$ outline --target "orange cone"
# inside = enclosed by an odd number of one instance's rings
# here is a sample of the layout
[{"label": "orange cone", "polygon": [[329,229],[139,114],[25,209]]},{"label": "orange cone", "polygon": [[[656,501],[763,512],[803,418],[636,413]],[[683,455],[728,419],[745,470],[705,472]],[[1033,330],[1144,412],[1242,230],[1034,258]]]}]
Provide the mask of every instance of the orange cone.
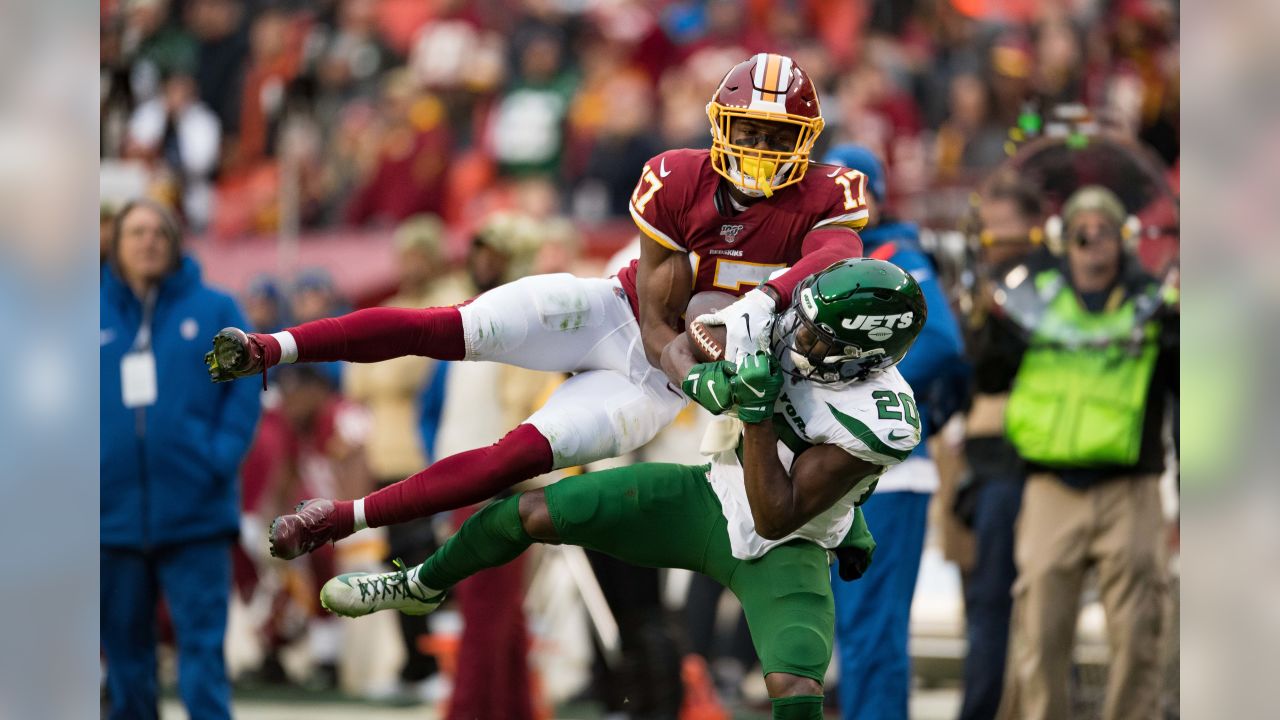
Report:
[{"label": "orange cone", "polygon": [[690,654],[683,657],[681,673],[684,689],[684,699],[679,715],[679,720],[729,720],[731,716],[720,702],[704,658],[695,654]]}]

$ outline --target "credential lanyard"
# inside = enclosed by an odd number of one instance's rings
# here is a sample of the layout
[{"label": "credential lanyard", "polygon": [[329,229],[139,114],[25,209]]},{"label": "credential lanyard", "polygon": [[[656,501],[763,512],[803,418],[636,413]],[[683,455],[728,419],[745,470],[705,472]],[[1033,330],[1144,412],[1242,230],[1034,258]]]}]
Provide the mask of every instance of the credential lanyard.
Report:
[{"label": "credential lanyard", "polygon": [[[122,400],[125,407],[132,409],[141,409],[155,404],[158,394],[158,382],[155,357],[151,349],[153,316],[158,292],[153,287],[143,300],[141,323],[130,350],[123,357],[121,363],[121,378]],[[137,420],[142,424],[142,415]]]},{"label": "credential lanyard", "polygon": [[142,304],[142,314],[140,326],[131,345],[130,352],[145,352],[151,349],[152,325],[158,293],[157,288],[151,288],[143,299]]}]

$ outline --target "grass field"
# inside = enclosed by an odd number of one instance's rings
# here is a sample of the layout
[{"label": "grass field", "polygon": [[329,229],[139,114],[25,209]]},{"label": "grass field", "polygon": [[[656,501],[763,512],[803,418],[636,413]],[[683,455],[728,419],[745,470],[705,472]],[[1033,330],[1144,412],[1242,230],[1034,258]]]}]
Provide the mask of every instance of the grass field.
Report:
[{"label": "grass field", "polygon": [[[251,693],[236,693],[234,712],[238,720],[334,720],[357,717],[361,720],[436,720],[442,716],[437,708],[426,706],[396,707],[347,699],[335,693],[318,693],[299,690],[257,691]],[[915,720],[952,720],[959,711],[960,694],[957,688],[918,690],[912,696],[911,717]],[[566,705],[557,709],[556,720],[596,720],[604,716],[596,705]],[[178,700],[170,695],[162,704],[162,719],[167,720],[184,720],[187,716]],[[735,720],[769,720],[769,712],[742,709],[734,712]]]}]

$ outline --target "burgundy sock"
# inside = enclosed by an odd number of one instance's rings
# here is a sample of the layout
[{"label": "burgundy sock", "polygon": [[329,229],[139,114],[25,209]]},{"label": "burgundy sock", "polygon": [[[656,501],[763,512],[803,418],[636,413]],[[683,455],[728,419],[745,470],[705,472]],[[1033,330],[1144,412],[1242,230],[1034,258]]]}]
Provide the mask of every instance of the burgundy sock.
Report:
[{"label": "burgundy sock", "polygon": [[278,340],[270,334],[260,333],[249,333],[250,337],[258,341],[262,349],[264,365],[265,368],[270,368],[279,364],[282,352],[281,347]]},{"label": "burgundy sock", "polygon": [[483,501],[521,481],[552,470],[553,456],[549,443],[533,425],[522,424],[492,445],[443,458],[424,470],[404,480],[365,496],[365,517],[369,527],[378,527],[407,521]]},{"label": "burgundy sock", "polygon": [[[418,309],[381,307],[361,310],[343,316],[312,321],[288,329],[296,342],[299,362],[326,362],[330,361],[377,362],[407,355],[417,355],[443,360],[462,360],[465,354],[461,314],[457,307],[442,307]],[[276,358],[280,354],[277,343]]]},{"label": "burgundy sock", "polygon": [[339,500],[334,502],[335,506],[334,521],[338,537],[343,538],[348,536],[354,532],[354,501],[348,500]]}]

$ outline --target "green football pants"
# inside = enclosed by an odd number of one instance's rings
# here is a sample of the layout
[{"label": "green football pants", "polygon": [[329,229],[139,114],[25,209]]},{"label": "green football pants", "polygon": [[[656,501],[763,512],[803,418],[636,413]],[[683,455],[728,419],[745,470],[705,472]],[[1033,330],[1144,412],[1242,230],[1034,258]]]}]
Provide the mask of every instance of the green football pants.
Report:
[{"label": "green football pants", "polygon": [[[833,650],[834,612],[827,551],[812,542],[797,541],[778,546],[756,560],[740,560],[733,557],[720,504],[706,479],[707,466],[640,464],[567,478],[544,489],[548,509],[562,542],[600,551],[635,565],[688,569],[708,575],[731,590],[741,601],[764,673],[789,673],[821,682]],[[453,538],[423,564],[420,576],[431,587],[446,588],[469,574],[510,560],[534,542],[521,528],[518,511],[519,495],[492,504],[468,520]]]},{"label": "green football pants", "polygon": [[746,561],[733,557],[719,500],[706,480],[707,467],[666,464],[642,464],[565,479],[545,489],[547,505],[562,541],[603,552],[635,565],[681,568],[703,573],[730,589],[741,601],[764,673],[785,672],[821,682],[833,651],[834,611],[827,551],[812,542],[800,541],[777,546],[760,558]]}]

